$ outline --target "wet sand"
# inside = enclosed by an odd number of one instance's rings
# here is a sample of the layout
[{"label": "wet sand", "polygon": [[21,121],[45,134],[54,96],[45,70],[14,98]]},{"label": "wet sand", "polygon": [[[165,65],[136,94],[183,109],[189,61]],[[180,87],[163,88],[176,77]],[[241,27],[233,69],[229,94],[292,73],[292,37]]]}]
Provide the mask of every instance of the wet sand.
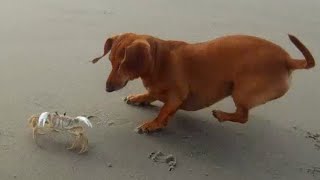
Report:
[{"label": "wet sand", "polygon": [[[144,91],[139,80],[129,83],[125,89],[109,94],[104,91],[105,81],[110,69],[110,64],[106,59],[94,65],[87,62],[93,58],[101,54],[106,37],[123,32],[132,32],[150,34],[166,39],[184,40],[191,42],[203,41],[227,34],[241,33],[255,35],[269,39],[281,45],[297,58],[302,56],[288,40],[287,33],[295,34],[311,51],[318,62],[320,55],[319,47],[320,13],[320,2],[311,0],[301,1],[296,0],[270,1],[245,0],[237,2],[231,2],[219,0],[206,0],[199,2],[188,0],[137,1],[95,0],[91,1],[33,0],[26,1],[8,0],[1,0],[0,13],[0,80],[1,84],[0,103],[1,120],[0,133],[0,179],[113,179],[117,180],[136,179],[167,180],[172,179],[235,179],[239,180],[256,179],[293,179],[320,179],[320,172],[316,167],[320,167],[320,153],[315,144],[320,143],[311,138],[306,138],[307,132],[315,133],[319,132],[320,122],[317,112],[320,105],[319,68],[294,73],[291,89],[285,97],[252,110],[249,123],[243,125],[228,123],[219,124],[211,115],[211,108],[233,111],[233,103],[228,99],[214,105],[210,108],[195,112],[179,111],[164,132],[151,135],[139,135],[134,132],[134,128],[146,120],[153,118],[157,113],[161,104],[157,102],[153,108],[143,108],[126,105],[122,100],[123,96]],[[73,115],[87,114],[100,117],[93,120],[94,128],[89,130],[89,154],[81,155],[65,150],[67,139],[62,136],[39,138],[40,148],[32,141],[31,130],[27,126],[27,118],[35,113],[55,110]],[[154,151],[161,151],[167,154],[173,154],[177,159],[177,167],[169,173],[167,164],[161,164],[150,161],[148,155]]]}]

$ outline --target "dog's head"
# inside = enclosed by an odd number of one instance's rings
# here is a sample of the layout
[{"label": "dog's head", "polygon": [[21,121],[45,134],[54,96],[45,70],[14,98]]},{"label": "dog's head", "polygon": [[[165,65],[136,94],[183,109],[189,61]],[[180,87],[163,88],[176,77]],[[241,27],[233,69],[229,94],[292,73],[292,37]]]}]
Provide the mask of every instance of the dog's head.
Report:
[{"label": "dog's head", "polygon": [[126,33],[128,34],[119,35],[109,38],[106,40],[104,48],[104,54],[101,56],[92,60],[92,63],[96,63],[110,51],[109,57],[112,67],[112,69],[107,79],[106,84],[106,91],[110,92],[118,90],[122,88],[126,85],[128,81],[144,76],[148,75],[152,70],[153,66],[153,57],[151,54],[151,46],[148,40],[149,40],[147,36],[138,35],[130,33]]}]

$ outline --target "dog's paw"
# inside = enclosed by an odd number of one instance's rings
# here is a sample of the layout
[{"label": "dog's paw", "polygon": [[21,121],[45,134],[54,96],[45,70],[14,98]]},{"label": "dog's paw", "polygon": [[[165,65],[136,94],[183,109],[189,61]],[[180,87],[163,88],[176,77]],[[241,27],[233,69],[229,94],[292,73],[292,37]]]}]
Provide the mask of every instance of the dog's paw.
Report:
[{"label": "dog's paw", "polygon": [[220,123],[224,122],[223,117],[222,119],[223,112],[218,110],[214,110],[213,109],[212,114]]},{"label": "dog's paw", "polygon": [[133,100],[133,97],[135,96],[129,95],[131,96],[127,96],[123,99],[125,103],[132,105],[140,105],[138,103]]},{"label": "dog's paw", "polygon": [[151,104],[148,102],[143,102],[139,101],[139,100],[136,96],[132,95],[128,96],[123,99],[126,103],[130,105],[141,106],[148,106]]},{"label": "dog's paw", "polygon": [[148,122],[147,122],[140,126],[135,129],[136,132],[140,134],[147,133],[145,134],[161,131],[164,127],[165,129],[165,125],[163,125],[163,124],[156,121],[150,121]]}]

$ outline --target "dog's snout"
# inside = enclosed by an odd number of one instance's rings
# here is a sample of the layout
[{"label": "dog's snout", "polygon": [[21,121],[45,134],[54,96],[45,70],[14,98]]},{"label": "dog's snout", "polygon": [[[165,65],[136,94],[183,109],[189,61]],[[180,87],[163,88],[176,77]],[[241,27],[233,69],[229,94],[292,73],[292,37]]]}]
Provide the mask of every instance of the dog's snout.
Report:
[{"label": "dog's snout", "polygon": [[115,88],[111,83],[107,82],[106,85],[106,90],[107,92],[111,92],[115,90]]},{"label": "dog's snout", "polygon": [[107,84],[106,89],[106,91],[108,92],[112,92],[116,89],[112,86],[108,86]]}]

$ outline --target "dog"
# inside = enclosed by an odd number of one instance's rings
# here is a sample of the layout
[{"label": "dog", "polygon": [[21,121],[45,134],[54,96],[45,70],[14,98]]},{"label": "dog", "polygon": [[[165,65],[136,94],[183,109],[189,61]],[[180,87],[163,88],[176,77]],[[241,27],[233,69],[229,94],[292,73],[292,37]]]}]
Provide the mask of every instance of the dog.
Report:
[{"label": "dog", "polygon": [[157,131],[166,127],[171,116],[175,114],[177,110],[196,111],[207,107],[231,95],[236,107],[236,111],[232,113],[216,110],[212,111],[213,116],[220,122],[228,121],[240,123],[247,123],[250,109],[282,97],[289,90],[292,71],[299,69],[309,69],[315,66],[315,61],[309,50],[293,35],[288,35],[291,41],[303,55],[304,59],[293,59],[282,47],[263,38],[247,35],[227,35],[205,42],[191,44],[183,41],[165,40],[156,37],[131,33],[126,33],[107,38],[105,43],[103,55],[93,59],[91,63],[96,63],[110,52],[109,57],[112,67],[111,71],[106,82],[106,92],[113,92],[126,86],[127,82],[138,78],[142,79],[146,92],[141,94],[131,95],[126,98],[129,104],[148,104],[158,100],[164,103],[158,115],[154,120],[146,122],[137,128],[140,133],[145,133]]}]

